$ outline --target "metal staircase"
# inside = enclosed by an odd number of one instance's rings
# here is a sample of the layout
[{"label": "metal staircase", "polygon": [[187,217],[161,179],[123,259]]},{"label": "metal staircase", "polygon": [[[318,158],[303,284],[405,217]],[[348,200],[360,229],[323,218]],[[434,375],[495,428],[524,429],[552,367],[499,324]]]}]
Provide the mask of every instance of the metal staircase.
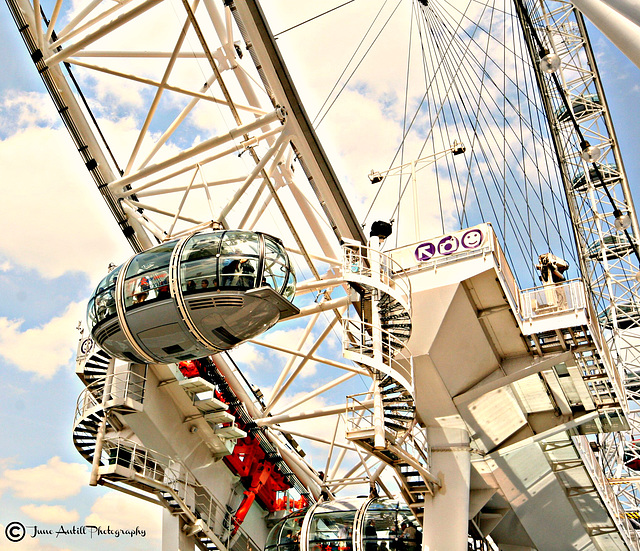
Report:
[{"label": "metal staircase", "polygon": [[79,453],[89,462],[93,461],[98,430],[106,415],[106,425],[105,430],[107,434],[122,430],[123,426],[114,413],[130,413],[141,410],[144,393],[145,377],[129,369],[119,373],[110,372],[109,367],[113,360],[107,353],[95,347],[92,339],[85,339],[80,342],[75,371],[86,386],[81,393],[77,402],[73,426],[73,442]]},{"label": "metal staircase", "polygon": [[407,390],[390,376],[387,376],[378,381],[378,387],[382,400],[385,426],[399,432],[410,430],[415,418],[415,408],[413,402],[413,398]]},{"label": "metal staircase", "polygon": [[344,256],[343,275],[359,298],[357,302],[359,318],[343,318],[343,356],[368,370],[374,380],[370,392],[347,396],[347,438],[391,466],[396,473],[402,494],[418,519],[422,520],[426,493],[433,495],[440,483],[430,472],[429,455],[425,428],[419,426],[415,413],[412,358],[405,345],[411,334],[411,294],[409,280],[393,260],[376,249],[353,243],[343,245]]},{"label": "metal staircase", "polygon": [[106,375],[108,365],[111,360],[111,356],[99,348],[96,348],[91,338],[80,340],[79,348],[79,352],[77,356],[77,362],[76,373],[85,385],[87,386]]},{"label": "metal staircase", "polygon": [[[234,518],[235,511],[220,503],[196,478],[185,464],[128,438],[134,435],[122,415],[144,411],[143,401],[147,379],[139,373],[146,373],[147,366],[140,364],[117,364],[105,353],[97,349],[91,339],[84,339],[79,347],[77,359],[77,373],[86,385],[78,399],[73,428],[73,441],[80,454],[91,463],[96,453],[96,442],[105,422],[98,470],[98,483],[130,493],[151,494],[145,497],[167,508],[173,515],[181,518],[186,532],[201,550],[242,551],[262,551]],[[262,435],[230,390],[210,359],[203,359],[208,373],[207,378],[197,377],[178,380],[176,387],[180,388],[187,421],[205,420],[214,436],[223,443],[219,451],[212,450],[214,457],[222,457],[232,453],[238,439],[247,437],[249,430],[262,439]],[[276,462],[286,476],[294,477],[281,459]],[[269,448],[275,457],[279,457],[275,449]]]},{"label": "metal staircase", "polygon": [[234,526],[228,508],[217,500],[204,486],[200,484],[188,468],[181,462],[122,438],[106,439],[103,451],[103,465],[100,469],[101,476],[155,495],[162,504],[174,515],[183,518],[186,533],[194,537],[199,548],[203,550],[242,551],[260,551],[260,548],[241,527]]},{"label": "metal staircase", "polygon": [[382,293],[382,297],[378,301],[377,305],[381,323],[381,328],[392,336],[396,342],[404,343],[408,340],[411,334],[411,321],[410,314],[401,301],[394,299],[392,295]]},{"label": "metal staircase", "polygon": [[[73,428],[73,443],[78,451],[88,462],[92,462],[95,451],[97,433],[106,413],[101,404],[88,388],[83,390],[78,400]],[[107,421],[107,430],[111,428]]]},{"label": "metal staircase", "polygon": [[[173,515],[179,516],[185,521],[187,533],[193,537],[201,550],[244,551],[259,551],[260,547],[241,529],[233,526],[230,511],[202,486],[184,464],[122,437],[125,427],[116,414],[124,414],[142,410],[145,380],[130,370],[114,374],[109,370],[110,358],[102,351],[92,351],[78,357],[78,369],[84,382],[89,383],[78,399],[73,429],[73,441],[78,451],[87,461],[92,462],[96,449],[96,441],[98,430],[106,415],[106,430],[100,458],[99,478],[114,488],[124,484],[140,491],[153,494]],[[202,396],[202,392],[212,392],[212,384],[200,379],[183,380],[185,391],[205,416],[211,416],[210,423],[226,435],[232,442],[246,434],[235,426],[235,418],[226,412],[228,406],[212,396]]]},{"label": "metal staircase", "polygon": [[586,297],[582,282],[576,279],[552,286],[520,291],[519,296],[520,313],[524,339],[532,355],[542,357],[547,354],[571,352],[572,360],[553,377],[542,375],[554,396],[559,397],[558,408],[565,413],[571,408],[581,407],[588,411],[598,410],[600,414],[598,419],[583,424],[580,429],[584,434],[628,430],[626,415],[628,407],[621,398],[625,396],[622,374],[617,360],[613,357],[600,327],[597,323],[597,316],[593,307]]}]

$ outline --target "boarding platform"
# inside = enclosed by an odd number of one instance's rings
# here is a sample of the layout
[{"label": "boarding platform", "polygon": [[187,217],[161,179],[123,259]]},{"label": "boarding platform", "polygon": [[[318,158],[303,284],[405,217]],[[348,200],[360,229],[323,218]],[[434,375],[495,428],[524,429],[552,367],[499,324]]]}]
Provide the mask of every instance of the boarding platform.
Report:
[{"label": "boarding platform", "polygon": [[[626,398],[620,375],[608,349],[595,314],[580,279],[529,289],[520,289],[489,223],[387,252],[411,281],[412,325],[414,329],[405,346],[411,350],[416,419],[427,427],[456,427],[470,431],[471,475],[470,518],[480,533],[519,549],[627,549],[636,544],[636,538],[603,476],[584,435],[628,429]],[[560,533],[547,530],[559,518],[566,518],[567,529]]]}]

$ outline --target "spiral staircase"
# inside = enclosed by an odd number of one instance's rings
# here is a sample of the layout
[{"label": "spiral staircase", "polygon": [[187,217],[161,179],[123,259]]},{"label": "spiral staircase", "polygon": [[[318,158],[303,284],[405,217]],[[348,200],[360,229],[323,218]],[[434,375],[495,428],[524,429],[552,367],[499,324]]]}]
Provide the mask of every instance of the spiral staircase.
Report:
[{"label": "spiral staircase", "polygon": [[92,462],[95,451],[97,434],[101,424],[105,422],[105,434],[121,432],[124,426],[115,415],[116,411],[125,414],[142,410],[142,401],[144,394],[144,376],[131,369],[120,373],[109,372],[109,367],[113,360],[107,353],[96,347],[91,338],[87,338],[80,342],[76,366],[76,373],[86,386],[78,397],[73,427],[73,441],[77,450],[87,461]]},{"label": "spiral staircase", "polygon": [[[130,438],[135,436],[123,421],[123,415],[142,411],[146,378],[135,370],[138,364],[127,364],[126,370],[113,370],[113,359],[103,351],[97,348],[91,339],[81,339],[77,357],[76,372],[86,386],[78,398],[73,428],[73,442],[79,453],[89,462],[93,462],[98,434],[104,422],[104,437],[98,471],[100,484],[134,494],[163,506],[173,515],[182,518],[185,533],[193,538],[201,550],[244,551],[260,551],[260,546],[241,528],[234,527],[232,521],[233,511],[216,499],[196,478],[185,464],[144,446]],[[219,418],[226,406],[214,398],[194,401],[204,417],[218,415],[212,422],[229,424],[228,413],[223,420]],[[194,380],[186,380],[183,391],[194,399],[199,388],[193,388]],[[228,436],[235,439],[247,434],[230,424],[237,433]]]},{"label": "spiral staircase", "polygon": [[372,376],[373,384],[370,392],[347,396],[347,438],[393,468],[403,496],[419,520],[423,517],[424,501],[427,494],[434,495],[440,482],[431,474],[426,429],[420,425],[415,412],[412,357],[405,345],[411,335],[411,292],[409,280],[396,263],[377,249],[347,242],[343,247],[344,256],[343,275],[358,298],[354,304],[359,316],[343,318],[343,356],[368,370]]}]

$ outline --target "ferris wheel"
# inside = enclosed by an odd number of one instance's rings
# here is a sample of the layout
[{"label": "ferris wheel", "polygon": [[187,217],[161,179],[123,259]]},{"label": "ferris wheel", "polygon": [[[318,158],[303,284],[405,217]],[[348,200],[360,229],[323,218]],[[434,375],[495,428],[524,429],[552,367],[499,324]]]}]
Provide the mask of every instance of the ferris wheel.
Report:
[{"label": "ferris wheel", "polygon": [[[78,372],[87,386],[80,398],[74,428],[75,446],[93,466],[93,482],[149,493],[186,527],[182,534],[204,549],[283,547],[287,529],[306,530],[308,550],[332,499],[360,492],[370,497],[362,503],[340,502],[341,519],[350,518],[354,546],[366,545],[365,528],[377,505],[422,530],[424,545],[444,540],[434,527],[450,503],[437,507],[449,463],[437,459],[447,454],[460,463],[492,455],[497,474],[514,471],[511,447],[527,437],[550,472],[559,464],[553,448],[583,445],[582,465],[597,451],[591,470],[620,481],[593,499],[608,511],[621,548],[637,548],[637,537],[623,510],[638,510],[634,473],[638,357],[635,334],[639,324],[637,218],[582,16],[567,2],[384,2],[368,7],[352,33],[355,52],[334,65],[339,46],[307,24],[309,50],[316,50],[308,78],[331,74],[324,103],[308,91],[318,115],[307,113],[287,66],[287,33],[276,34],[277,8],[255,2],[152,0],[87,3],[7,0],[21,35],[94,184],[134,252],[105,274],[87,305],[90,338],[80,343]],[[426,330],[452,280],[465,289],[477,329],[492,343],[492,357],[509,381],[494,388],[490,369],[472,376],[424,381],[422,357],[446,365],[472,360],[476,326],[451,325],[444,313],[432,335]],[[468,522],[470,480],[460,480],[467,490],[467,510],[448,509],[449,520],[459,529],[455,545],[497,545],[508,540],[504,519],[523,532],[532,549],[545,538],[525,523],[526,509],[508,511],[508,492],[478,485],[488,496]],[[584,310],[585,322],[522,334],[506,328],[506,313],[525,319],[523,297],[528,297],[529,319]],[[342,166],[361,171],[338,177],[319,139],[342,133],[354,149],[344,152]],[[497,284],[450,274],[481,256],[496,258]],[[518,421],[497,429],[481,386],[499,406],[501,391]],[[455,418],[455,436],[428,430],[443,395],[442,418]],[[272,523],[290,511],[273,542],[254,502]],[[562,288],[572,307],[562,307],[556,286],[568,276],[585,280]],[[418,352],[446,332],[446,351]],[[355,119],[374,107],[378,118],[355,130]],[[526,355],[534,359],[522,374],[507,371]],[[402,35],[403,63],[388,49]],[[622,514],[610,513],[612,490],[620,497]],[[578,427],[601,435],[575,443]],[[433,271],[454,279],[424,284]],[[187,451],[195,441],[205,447],[193,458]],[[548,261],[561,276],[545,280]],[[511,345],[492,333],[501,331],[519,343]],[[198,470],[213,459],[223,459],[205,473]],[[566,418],[557,431],[552,416]],[[362,70],[377,76],[364,84]]]}]

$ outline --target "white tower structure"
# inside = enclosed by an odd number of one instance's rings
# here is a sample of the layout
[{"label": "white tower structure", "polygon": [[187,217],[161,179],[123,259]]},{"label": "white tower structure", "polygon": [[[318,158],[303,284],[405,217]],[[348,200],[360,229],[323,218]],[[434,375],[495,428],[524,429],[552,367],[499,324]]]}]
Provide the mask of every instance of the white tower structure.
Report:
[{"label": "white tower structure", "polygon": [[[419,52],[421,94],[406,100],[401,140],[389,169],[372,172],[371,182],[380,187],[369,211],[381,216],[360,220],[356,185],[341,185],[300,97],[258,0],[140,0],[86,3],[6,0],[17,27],[91,177],[135,254],[100,281],[87,306],[90,336],[79,343],[76,372],[85,385],[78,401],[72,437],[79,452],[92,466],[91,485],[101,484],[157,504],[163,511],[163,550],[280,551],[468,550],[640,549],[640,540],[630,517],[639,510],[633,483],[635,443],[626,431],[636,427],[638,292],[638,222],[583,18],[571,3],[556,0],[455,4],[433,0],[405,2]],[[619,36],[633,58],[633,40],[625,34],[637,15],[633,3],[574,3],[584,11],[612,9],[627,21]],[[136,129],[128,144],[114,143],[106,118],[128,116]],[[99,103],[101,90],[131,89],[136,107]],[[264,352],[252,370],[236,359],[248,348]],[[372,21],[381,36],[397,7]],[[428,171],[418,172],[424,150],[432,151]],[[404,86],[414,82],[414,58],[409,59]],[[534,284],[539,258],[544,285]]]}]

